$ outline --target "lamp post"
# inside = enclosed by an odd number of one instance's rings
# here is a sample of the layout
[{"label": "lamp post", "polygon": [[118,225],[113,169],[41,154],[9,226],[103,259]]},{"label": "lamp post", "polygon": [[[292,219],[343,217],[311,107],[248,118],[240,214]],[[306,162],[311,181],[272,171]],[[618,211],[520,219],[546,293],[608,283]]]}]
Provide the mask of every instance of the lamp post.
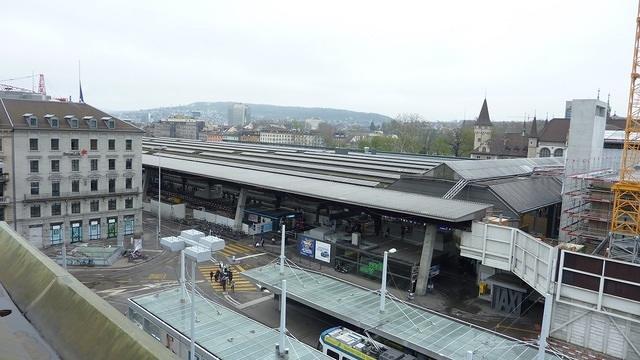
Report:
[{"label": "lamp post", "polygon": [[184,274],[185,258],[191,259],[191,284],[192,288],[190,334],[191,339],[190,350],[190,360],[195,360],[195,306],[196,294],[195,290],[196,282],[196,263],[209,261],[211,256],[211,252],[222,250],[224,249],[224,240],[216,237],[205,237],[203,233],[195,230],[186,230],[181,232],[181,235],[176,237],[166,237],[161,240],[161,246],[172,252],[181,251],[181,279],[182,293],[181,302],[184,302]]},{"label": "lamp post", "polygon": [[280,314],[280,343],[276,345],[276,356],[280,359],[287,359],[289,350],[286,346],[286,285],[286,281],[284,278],[281,283]]},{"label": "lamp post", "polygon": [[158,148],[157,154],[158,158],[158,221],[157,236],[157,240],[158,248],[160,248],[161,226],[161,156],[160,152],[164,150],[166,150],[166,146],[161,146],[163,147]]},{"label": "lamp post", "polygon": [[386,290],[387,284],[387,272],[388,254],[390,253],[392,254],[396,252],[396,248],[392,248],[387,251],[384,251],[383,262],[382,278],[382,282],[380,292],[380,301],[379,310],[381,313],[385,311],[385,305],[387,289]]}]

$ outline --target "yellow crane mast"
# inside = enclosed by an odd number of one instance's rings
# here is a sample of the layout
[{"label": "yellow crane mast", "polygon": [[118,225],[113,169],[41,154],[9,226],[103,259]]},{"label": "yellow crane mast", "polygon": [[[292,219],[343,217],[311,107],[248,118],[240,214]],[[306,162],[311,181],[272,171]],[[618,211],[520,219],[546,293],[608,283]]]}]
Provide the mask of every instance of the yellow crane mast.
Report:
[{"label": "yellow crane mast", "polygon": [[639,62],[638,56],[640,43],[640,3],[636,19],[636,28],[631,76],[623,152],[620,168],[620,180],[613,185],[614,197],[614,202],[611,225],[611,233],[626,236],[640,236],[640,105]]}]

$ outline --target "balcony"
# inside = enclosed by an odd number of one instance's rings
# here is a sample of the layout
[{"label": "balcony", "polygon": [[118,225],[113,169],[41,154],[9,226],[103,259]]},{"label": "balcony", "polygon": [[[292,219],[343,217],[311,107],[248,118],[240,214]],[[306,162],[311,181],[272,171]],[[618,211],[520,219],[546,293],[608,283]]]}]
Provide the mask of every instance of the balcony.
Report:
[{"label": "balcony", "polygon": [[61,192],[56,194],[48,193],[41,193],[37,195],[28,194],[24,194],[24,201],[27,202],[50,201],[55,200],[66,200],[111,197],[115,196],[136,195],[140,192],[140,187],[135,187],[131,189],[119,188],[114,192],[109,192],[104,190],[91,192],[92,191],[70,192]]}]

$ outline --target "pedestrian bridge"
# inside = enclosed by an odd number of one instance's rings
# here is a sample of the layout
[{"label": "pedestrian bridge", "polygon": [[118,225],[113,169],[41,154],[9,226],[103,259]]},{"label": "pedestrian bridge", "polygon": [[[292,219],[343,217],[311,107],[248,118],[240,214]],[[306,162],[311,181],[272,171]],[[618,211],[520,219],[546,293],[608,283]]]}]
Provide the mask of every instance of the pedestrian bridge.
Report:
[{"label": "pedestrian bridge", "polygon": [[475,259],[487,266],[512,272],[536,291],[552,302],[550,317],[550,336],[612,356],[624,359],[640,359],[640,265],[632,263],[560,249],[518,229],[481,222],[473,222],[471,233],[464,233],[461,240],[461,256]]}]

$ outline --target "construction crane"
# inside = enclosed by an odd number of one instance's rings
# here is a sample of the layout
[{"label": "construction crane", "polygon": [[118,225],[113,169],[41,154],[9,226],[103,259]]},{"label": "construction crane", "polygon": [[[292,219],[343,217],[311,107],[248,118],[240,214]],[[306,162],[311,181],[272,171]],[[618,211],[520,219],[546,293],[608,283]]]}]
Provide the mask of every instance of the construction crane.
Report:
[{"label": "construction crane", "polygon": [[640,2],[636,19],[636,28],[629,95],[623,153],[620,168],[620,180],[612,186],[614,194],[614,202],[611,225],[612,241],[614,236],[631,237],[638,237],[640,233],[640,89],[639,74],[640,20]]}]

